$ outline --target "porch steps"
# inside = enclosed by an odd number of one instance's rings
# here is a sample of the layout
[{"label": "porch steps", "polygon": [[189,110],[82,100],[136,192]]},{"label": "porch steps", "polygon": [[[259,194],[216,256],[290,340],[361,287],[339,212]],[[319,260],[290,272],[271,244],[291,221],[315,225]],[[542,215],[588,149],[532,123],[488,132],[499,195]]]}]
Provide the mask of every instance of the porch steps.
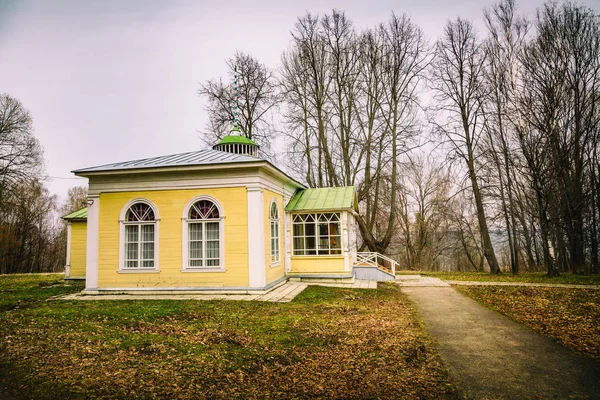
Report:
[{"label": "porch steps", "polygon": [[356,281],[354,275],[349,274],[344,276],[334,275],[329,276],[325,275],[299,275],[295,276],[293,275],[289,275],[289,281],[292,282],[315,283],[316,284],[320,283],[343,284],[352,284]]},{"label": "porch steps", "polygon": [[353,267],[353,273],[357,279],[363,279],[381,281],[394,281],[395,279],[396,261],[389,257],[376,252],[359,252],[357,255],[356,262]]},{"label": "porch steps", "polygon": [[353,271],[354,269],[354,275],[356,279],[366,280],[385,281],[394,281],[395,277],[390,270],[379,267],[368,265],[355,265]]}]

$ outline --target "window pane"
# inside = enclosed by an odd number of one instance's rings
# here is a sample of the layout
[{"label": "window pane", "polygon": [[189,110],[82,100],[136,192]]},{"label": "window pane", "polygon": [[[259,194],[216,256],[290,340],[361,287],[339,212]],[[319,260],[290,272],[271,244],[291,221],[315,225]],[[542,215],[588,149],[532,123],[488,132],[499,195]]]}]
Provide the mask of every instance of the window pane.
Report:
[{"label": "window pane", "polygon": [[137,242],[138,240],[138,225],[126,225],[125,230],[126,228],[126,242]]},{"label": "window pane", "polygon": [[319,236],[324,237],[328,236],[329,233],[328,228],[328,224],[326,223],[319,223]]},{"label": "window pane", "polygon": [[314,220],[315,220],[313,215],[312,214],[308,214],[306,215],[305,216],[305,221],[310,222],[314,222]]},{"label": "window pane", "polygon": [[155,219],[153,210],[150,206],[144,203],[136,203],[130,207],[126,215],[125,221],[152,221]]},{"label": "window pane", "polygon": [[312,255],[316,254],[316,238],[314,237],[306,237],[305,244],[307,250],[307,254],[311,254]]},{"label": "window pane", "polygon": [[142,241],[147,242],[153,242],[154,240],[154,225],[142,225]]},{"label": "window pane", "polygon": [[190,209],[189,218],[192,219],[208,219],[219,218],[219,213],[217,208],[215,204],[210,201],[206,200],[202,200],[195,203]]},{"label": "window pane", "polygon": [[207,262],[207,266],[219,266],[219,260],[217,259],[208,259]]},{"label": "window pane", "polygon": [[340,233],[340,227],[339,229],[340,224],[337,222],[331,222],[329,225],[329,234],[332,235],[339,235]]},{"label": "window pane", "polygon": [[[189,256],[190,260],[193,259],[201,259],[202,257],[202,242],[200,241],[189,242]],[[191,262],[190,265],[192,265]]]},{"label": "window pane", "polygon": [[[207,241],[206,244],[207,259],[217,259],[218,262],[219,256],[219,242],[217,241]],[[217,264],[219,263],[215,264],[213,265],[219,265]]]},{"label": "window pane", "polygon": [[152,260],[148,261],[144,261],[142,262],[142,266],[145,268],[154,268],[154,261]]},{"label": "window pane", "polygon": [[305,226],[305,235],[308,236],[315,236],[316,231],[315,233],[316,228],[314,223],[307,223]]},{"label": "window pane", "polygon": [[301,238],[295,238],[293,239],[294,249],[294,254],[297,255],[303,255],[304,253],[304,238],[300,237]]},{"label": "window pane", "polygon": [[192,267],[199,267],[203,266],[202,260],[200,259],[196,259],[198,260],[190,260],[189,262],[189,266]]},{"label": "window pane", "polygon": [[319,250],[327,250],[328,253],[329,247],[329,238],[327,237],[320,237],[319,240]]},{"label": "window pane", "polygon": [[304,224],[296,223],[293,226],[293,236],[299,237],[304,235]]},{"label": "window pane", "polygon": [[137,261],[127,261],[125,265],[126,268],[137,268]]},{"label": "window pane", "polygon": [[331,236],[330,239],[330,248],[335,249],[341,249],[341,236],[337,235],[339,236]]},{"label": "window pane", "polygon": [[217,222],[207,222],[206,225],[206,236],[207,240],[218,240],[219,238],[219,223]]},{"label": "window pane", "polygon": [[153,260],[154,258],[154,244],[155,243],[152,242],[148,243],[143,243],[142,246],[142,259],[145,260]]},{"label": "window pane", "polygon": [[190,241],[195,241],[202,240],[202,224],[199,224],[195,223],[193,224],[189,224],[188,227],[188,236]]},{"label": "window pane", "polygon": [[126,246],[126,255],[125,259],[128,260],[137,260],[138,258],[138,243],[127,243]]}]

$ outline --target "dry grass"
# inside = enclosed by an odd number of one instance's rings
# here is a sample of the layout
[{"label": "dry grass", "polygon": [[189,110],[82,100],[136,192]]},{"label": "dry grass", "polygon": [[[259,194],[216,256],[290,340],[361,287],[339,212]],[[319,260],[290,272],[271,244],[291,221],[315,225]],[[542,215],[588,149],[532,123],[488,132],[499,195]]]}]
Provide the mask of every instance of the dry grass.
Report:
[{"label": "dry grass", "polygon": [[507,316],[555,339],[569,348],[600,360],[600,291],[591,289],[578,289],[527,287],[488,287],[455,287],[462,293]]},{"label": "dry grass", "polygon": [[[26,307],[6,305],[0,316],[0,391],[16,398],[54,399],[75,398],[332,398],[446,398],[454,395],[445,371],[412,307],[396,285],[383,285],[380,290],[354,290],[318,287],[310,287],[291,303],[273,303],[222,301],[43,301],[30,301]],[[42,289],[31,284],[28,290],[38,291]],[[8,288],[0,283],[0,291]]]}]

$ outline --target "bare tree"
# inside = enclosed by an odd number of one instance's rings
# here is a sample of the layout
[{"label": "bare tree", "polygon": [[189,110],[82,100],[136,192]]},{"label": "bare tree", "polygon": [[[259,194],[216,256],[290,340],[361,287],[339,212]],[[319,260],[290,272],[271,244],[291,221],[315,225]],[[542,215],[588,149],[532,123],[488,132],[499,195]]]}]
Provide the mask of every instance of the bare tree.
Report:
[{"label": "bare tree", "polygon": [[0,214],[2,210],[2,205],[8,191],[18,183],[38,177],[42,168],[42,150],[38,141],[33,135],[33,129],[32,120],[29,113],[24,107],[20,101],[6,94],[0,94]]},{"label": "bare tree", "polygon": [[275,109],[280,102],[281,98],[273,72],[266,66],[250,55],[240,52],[236,52],[233,57],[226,61],[231,79],[224,83],[222,79],[216,80],[210,80],[202,84],[198,92],[207,102],[206,110],[209,117],[209,122],[203,139],[207,144],[212,145],[225,136],[227,136],[232,129],[235,117],[234,112],[236,105],[234,85],[237,77],[238,86],[237,91],[239,108],[237,117],[238,127],[243,135],[259,144],[262,150],[268,153],[274,136],[274,128],[270,113]]},{"label": "bare tree", "polygon": [[480,188],[478,172],[479,168],[477,161],[483,124],[483,99],[486,94],[483,82],[483,75],[485,63],[485,49],[477,39],[471,22],[459,18],[454,21],[449,21],[445,27],[443,37],[437,42],[435,60],[431,68],[432,86],[437,104],[433,109],[437,116],[434,121],[436,131],[443,135],[452,148],[454,155],[463,162],[467,170],[476,207],[484,255],[493,274],[501,273],[490,238],[483,197]]},{"label": "bare tree", "polygon": [[[333,153],[334,145],[333,138],[328,129],[331,116],[330,89],[333,78],[330,68],[330,47],[323,29],[323,22],[330,18],[321,19],[316,15],[308,13],[299,18],[292,33],[293,48],[282,56],[282,84],[284,88],[289,114],[287,120],[293,148],[299,147],[303,152],[298,154],[307,164],[306,171],[306,181],[312,187],[339,186],[340,181]],[[295,142],[302,145],[294,146]]]},{"label": "bare tree", "polygon": [[504,219],[508,243],[510,263],[513,274],[519,273],[519,239],[517,223],[518,219],[515,201],[515,170],[513,162],[517,154],[513,147],[514,137],[513,121],[519,120],[510,108],[511,100],[510,80],[518,61],[518,57],[523,48],[528,29],[528,24],[526,20],[516,16],[515,0],[504,0],[484,12],[485,19],[489,34],[486,44],[487,56],[487,62],[484,74],[485,81],[488,86],[485,111],[487,115],[484,126],[487,137],[488,153],[497,176],[497,186],[501,209]]},{"label": "bare tree", "polygon": [[439,258],[446,253],[452,246],[452,240],[451,235],[456,228],[452,222],[453,215],[455,211],[452,206],[453,202],[451,198],[451,180],[449,171],[445,170],[442,165],[429,158],[416,156],[412,158],[404,165],[400,192],[399,207],[398,240],[403,246],[407,269],[427,270],[439,267]]},{"label": "bare tree", "polygon": [[76,186],[68,189],[67,198],[63,203],[60,208],[60,212],[62,216],[78,210],[86,206],[86,202],[88,195],[88,188],[85,186]]}]

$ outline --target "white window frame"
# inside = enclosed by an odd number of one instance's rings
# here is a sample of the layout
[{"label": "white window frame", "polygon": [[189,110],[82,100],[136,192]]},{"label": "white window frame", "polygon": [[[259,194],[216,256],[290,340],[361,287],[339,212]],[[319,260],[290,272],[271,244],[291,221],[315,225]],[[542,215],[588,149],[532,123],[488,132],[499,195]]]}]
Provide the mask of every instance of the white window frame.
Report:
[{"label": "white window frame", "polygon": [[[188,201],[184,208],[182,218],[182,272],[226,272],[225,264],[224,227],[225,227],[224,220],[225,218],[224,211],[219,201],[211,196],[205,195],[201,195],[195,197]],[[220,261],[218,266],[207,266],[189,267],[189,240],[188,235],[190,223],[202,223],[199,221],[210,222],[219,222],[219,256]],[[189,220],[189,213],[192,206],[197,202],[204,200],[212,202],[216,206],[219,213],[219,219],[203,220]]]},{"label": "white window frame", "polygon": [[[281,214],[277,202],[274,198],[270,203],[269,210],[269,236],[270,258],[270,263],[271,267],[275,267],[281,265],[281,235],[280,228]],[[273,247],[273,238],[272,234],[273,230],[273,224],[276,224],[277,242],[277,248],[275,249]],[[276,208],[277,216],[276,218],[272,218],[271,211],[274,204]],[[274,258],[274,249],[276,252],[276,258]]]},{"label": "white window frame", "polygon": [[[159,265],[159,231],[160,219],[157,207],[150,200],[143,198],[136,198],[129,201],[121,210],[119,221],[120,228],[119,249],[119,273],[147,273],[160,272]],[[125,233],[127,225],[139,225],[141,230],[141,225],[154,225],[154,268],[143,267],[139,266],[135,268],[126,267],[125,262]],[[131,206],[137,203],[143,203],[152,208],[155,217],[154,221],[134,222],[129,222],[125,221],[126,216]],[[138,247],[138,252],[141,251],[141,246]],[[141,235],[140,237],[140,244],[141,242]]]},{"label": "white window frame", "polygon": [[[291,228],[292,250],[292,257],[326,257],[330,256],[339,257],[344,257],[342,213],[340,212],[317,212],[315,213],[295,213],[291,215],[292,229]],[[339,250],[339,254],[331,254],[330,239],[328,241],[329,243],[328,254],[319,254],[319,242],[321,237],[319,231],[319,216],[323,214],[335,214],[338,216],[339,234],[334,236],[339,236],[340,244],[335,250]],[[306,239],[306,230],[303,229],[303,236],[296,236],[294,233],[294,229],[295,225],[299,225],[301,223],[294,222],[294,217],[301,214],[302,216],[311,215],[315,221],[310,223],[315,225],[315,249],[314,247],[315,254],[307,254]],[[295,239],[302,237],[304,240],[303,254],[296,254]],[[308,222],[302,221],[301,224],[306,226]],[[327,235],[328,239],[333,235]]]}]

